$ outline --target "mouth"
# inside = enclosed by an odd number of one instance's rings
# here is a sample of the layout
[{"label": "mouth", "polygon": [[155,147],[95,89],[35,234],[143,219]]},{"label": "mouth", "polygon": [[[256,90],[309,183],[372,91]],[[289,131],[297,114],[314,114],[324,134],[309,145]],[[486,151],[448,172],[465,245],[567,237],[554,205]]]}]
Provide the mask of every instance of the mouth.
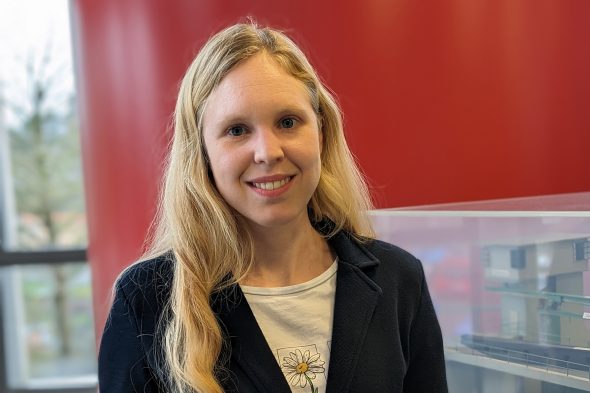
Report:
[{"label": "mouth", "polygon": [[260,182],[250,182],[250,185],[257,189],[264,190],[269,190],[269,191],[281,188],[282,187],[289,183],[293,178],[293,176],[288,176],[279,180]]}]

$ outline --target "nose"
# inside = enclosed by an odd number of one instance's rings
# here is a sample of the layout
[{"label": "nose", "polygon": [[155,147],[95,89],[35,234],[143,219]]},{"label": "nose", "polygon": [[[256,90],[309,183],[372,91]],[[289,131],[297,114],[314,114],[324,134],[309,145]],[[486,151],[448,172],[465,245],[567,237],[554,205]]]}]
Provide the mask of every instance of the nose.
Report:
[{"label": "nose", "polygon": [[254,161],[257,163],[271,164],[282,160],[285,156],[283,148],[283,144],[281,138],[277,135],[273,129],[265,128],[257,130],[254,140]]}]

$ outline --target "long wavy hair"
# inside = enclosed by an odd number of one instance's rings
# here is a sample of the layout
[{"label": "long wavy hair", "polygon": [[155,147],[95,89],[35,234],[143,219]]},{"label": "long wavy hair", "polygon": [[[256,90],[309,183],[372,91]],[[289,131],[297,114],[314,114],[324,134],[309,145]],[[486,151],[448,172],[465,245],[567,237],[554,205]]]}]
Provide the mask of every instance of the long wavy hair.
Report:
[{"label": "long wavy hair", "polygon": [[261,52],[268,54],[289,74],[301,81],[307,88],[312,106],[318,116],[323,134],[323,148],[321,154],[321,173],[319,183],[308,205],[310,220],[317,223],[327,219],[333,223],[323,236],[329,238],[339,231],[346,230],[358,239],[371,238],[373,234],[366,212],[372,207],[367,186],[347,145],[343,130],[341,111],[334,98],[323,84],[303,53],[293,41],[281,32],[270,28],[261,28],[252,23],[241,23],[226,28],[209,39],[192,62],[182,80],[175,109],[173,140],[167,163],[159,207],[146,257],[172,251],[175,262],[171,294],[167,307],[167,317],[161,324],[167,389],[176,392],[222,393],[221,378],[224,361],[220,357],[224,343],[221,330],[210,304],[211,296],[225,286],[239,281],[253,264],[255,252],[252,238],[246,227],[241,225],[239,215],[224,201],[213,182],[203,138],[203,111],[208,98],[221,81],[237,64]]}]

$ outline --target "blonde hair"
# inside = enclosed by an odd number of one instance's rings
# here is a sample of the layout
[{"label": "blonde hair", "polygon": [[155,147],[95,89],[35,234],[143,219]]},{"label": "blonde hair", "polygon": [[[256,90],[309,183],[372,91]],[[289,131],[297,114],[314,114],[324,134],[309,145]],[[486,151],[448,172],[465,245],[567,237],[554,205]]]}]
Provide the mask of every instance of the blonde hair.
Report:
[{"label": "blonde hair", "polygon": [[343,129],[341,112],[334,98],[322,83],[304,55],[294,42],[281,32],[268,28],[259,28],[252,22],[226,28],[209,39],[189,67],[182,81],[175,110],[174,136],[165,174],[165,181],[148,256],[173,251],[175,262],[171,296],[168,305],[168,319],[161,321],[160,327],[163,331],[164,365],[169,391],[215,393],[224,392],[219,381],[224,362],[220,357],[224,343],[221,330],[210,304],[210,296],[226,285],[234,283],[246,274],[254,259],[253,241],[245,227],[240,225],[240,216],[223,199],[213,184],[203,140],[203,113],[207,99],[220,82],[236,65],[255,54],[263,52],[271,56],[285,71],[305,84],[323,131],[322,167],[319,184],[308,205],[310,219],[317,223],[328,220],[333,223],[323,235],[328,238],[344,229],[360,240],[374,235],[365,212],[372,207],[367,187],[346,144]]}]

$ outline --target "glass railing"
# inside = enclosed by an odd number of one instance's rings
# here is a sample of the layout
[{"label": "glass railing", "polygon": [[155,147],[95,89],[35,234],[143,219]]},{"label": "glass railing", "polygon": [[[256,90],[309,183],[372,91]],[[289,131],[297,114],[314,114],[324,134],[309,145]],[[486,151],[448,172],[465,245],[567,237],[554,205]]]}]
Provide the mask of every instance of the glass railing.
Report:
[{"label": "glass railing", "polygon": [[375,211],[372,217],[379,238],[398,245],[416,255],[423,263],[443,333],[450,391],[454,393],[470,392],[534,393],[543,392],[568,393],[590,391],[590,193],[573,194],[397,209]]}]

